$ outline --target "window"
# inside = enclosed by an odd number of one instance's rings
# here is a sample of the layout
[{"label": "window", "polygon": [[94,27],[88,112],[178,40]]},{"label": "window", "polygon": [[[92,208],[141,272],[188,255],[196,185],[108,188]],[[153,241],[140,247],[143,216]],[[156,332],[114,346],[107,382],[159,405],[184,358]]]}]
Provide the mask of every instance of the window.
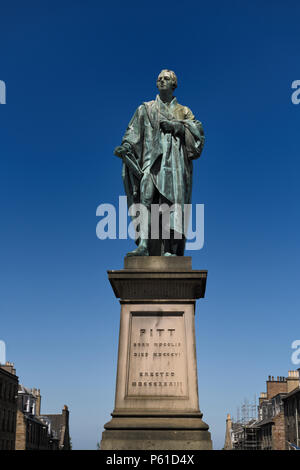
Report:
[{"label": "window", "polygon": [[10,430],[10,418],[11,414],[10,410],[8,410],[7,415],[6,431],[9,432]]}]

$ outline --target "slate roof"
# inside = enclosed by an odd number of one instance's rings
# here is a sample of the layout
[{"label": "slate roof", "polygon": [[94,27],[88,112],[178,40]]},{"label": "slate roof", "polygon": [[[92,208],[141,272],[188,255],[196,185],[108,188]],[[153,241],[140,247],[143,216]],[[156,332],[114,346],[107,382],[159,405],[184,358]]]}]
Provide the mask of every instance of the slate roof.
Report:
[{"label": "slate roof", "polygon": [[44,414],[40,416],[42,418],[44,417],[50,420],[51,424],[51,430],[53,437],[59,441],[59,446],[64,446],[66,427],[66,423],[64,422],[64,418],[63,414]]}]

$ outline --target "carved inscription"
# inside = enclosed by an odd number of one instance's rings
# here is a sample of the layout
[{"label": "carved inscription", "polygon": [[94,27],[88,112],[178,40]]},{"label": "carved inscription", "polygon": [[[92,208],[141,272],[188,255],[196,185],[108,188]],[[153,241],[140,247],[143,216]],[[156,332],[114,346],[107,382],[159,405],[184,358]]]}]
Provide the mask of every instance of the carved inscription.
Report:
[{"label": "carved inscription", "polygon": [[127,393],[130,396],[135,396],[184,397],[187,393],[187,377],[185,328],[183,315],[170,313],[156,316],[151,312],[151,314],[139,314],[133,313],[131,317],[131,323],[129,343],[129,359]]}]

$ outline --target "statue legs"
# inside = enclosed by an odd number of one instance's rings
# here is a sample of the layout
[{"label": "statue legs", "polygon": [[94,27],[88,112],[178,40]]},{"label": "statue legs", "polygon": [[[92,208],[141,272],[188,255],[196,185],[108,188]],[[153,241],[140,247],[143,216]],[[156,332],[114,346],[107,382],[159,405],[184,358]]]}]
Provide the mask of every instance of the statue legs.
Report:
[{"label": "statue legs", "polygon": [[156,189],[153,182],[149,171],[146,170],[141,180],[140,185],[140,203],[144,205],[148,210],[148,218],[147,222],[142,224],[140,235],[139,243],[137,248],[126,255],[127,257],[132,256],[149,256],[149,242],[151,231],[150,222],[151,212],[151,205],[153,202]]},{"label": "statue legs", "polygon": [[151,204],[158,204],[165,203],[169,204],[171,203],[161,196],[153,182],[150,171],[145,170],[143,177],[140,183],[140,203],[144,205],[147,209],[147,220],[140,228],[140,236],[137,248],[126,255],[127,257],[134,256],[182,256],[184,255],[185,239],[184,235],[178,238],[176,231],[171,229],[169,232],[170,236],[166,239],[162,238],[163,229],[161,226],[161,216],[160,219],[160,225],[159,229],[160,233],[159,240],[151,240]]}]

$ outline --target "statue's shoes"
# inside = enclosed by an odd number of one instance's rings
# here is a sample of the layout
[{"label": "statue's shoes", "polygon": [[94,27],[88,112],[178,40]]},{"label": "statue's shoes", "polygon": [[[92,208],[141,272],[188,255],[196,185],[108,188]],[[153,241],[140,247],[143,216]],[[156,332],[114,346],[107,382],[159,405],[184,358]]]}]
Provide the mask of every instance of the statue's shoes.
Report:
[{"label": "statue's shoes", "polygon": [[137,256],[149,256],[149,252],[148,249],[142,246],[137,248],[131,252],[127,253],[126,257]]},{"label": "statue's shoes", "polygon": [[178,256],[176,254],[172,254],[168,252],[166,252],[162,255],[165,256]]}]

